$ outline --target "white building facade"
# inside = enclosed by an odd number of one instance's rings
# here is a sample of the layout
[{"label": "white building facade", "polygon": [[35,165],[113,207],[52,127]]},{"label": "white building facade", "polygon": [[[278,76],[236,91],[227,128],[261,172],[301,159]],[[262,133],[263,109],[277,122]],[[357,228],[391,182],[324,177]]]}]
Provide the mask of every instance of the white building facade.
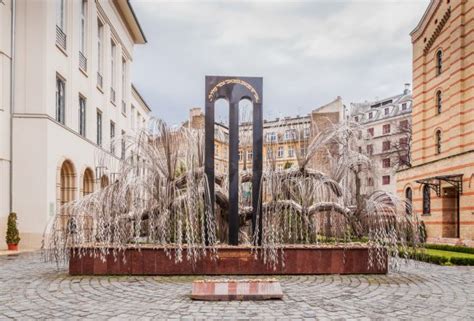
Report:
[{"label": "white building facade", "polygon": [[372,159],[374,164],[373,173],[369,176],[360,177],[365,181],[361,182],[371,190],[374,188],[384,190],[396,194],[396,171],[401,168],[409,166],[410,162],[409,155],[409,150],[411,142],[411,124],[412,96],[409,87],[406,83],[404,93],[370,102],[358,103],[351,103],[349,119],[354,122],[360,125],[360,133],[358,143],[359,151]]},{"label": "white building facade", "polygon": [[[73,1],[63,0],[47,1],[3,0],[0,4],[1,31],[0,38],[0,64],[2,79],[0,86],[0,179],[0,239],[4,239],[7,217],[10,211],[17,212],[22,248],[39,248],[46,225],[62,204],[81,197],[108,183],[112,168],[96,168],[99,155],[116,158],[119,165],[122,151],[120,143],[113,144],[122,134],[130,135],[146,124],[151,111],[130,80],[134,45],[147,43],[131,5],[127,0],[107,1],[81,0]],[[7,246],[0,240],[0,249]]]}]

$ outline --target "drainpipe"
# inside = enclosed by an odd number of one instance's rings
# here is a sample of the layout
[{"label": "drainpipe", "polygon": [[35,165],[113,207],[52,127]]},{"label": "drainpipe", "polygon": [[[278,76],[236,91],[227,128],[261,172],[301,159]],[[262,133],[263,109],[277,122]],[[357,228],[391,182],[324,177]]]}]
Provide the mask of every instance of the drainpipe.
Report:
[{"label": "drainpipe", "polygon": [[15,74],[15,57],[15,32],[16,10],[16,0],[12,0],[11,7],[12,14],[11,23],[11,46],[10,77],[10,158],[9,171],[10,169],[9,182],[10,191],[9,200],[9,207],[11,213],[13,210],[13,189],[12,191],[13,183],[13,124],[14,106],[15,98],[14,94]]}]

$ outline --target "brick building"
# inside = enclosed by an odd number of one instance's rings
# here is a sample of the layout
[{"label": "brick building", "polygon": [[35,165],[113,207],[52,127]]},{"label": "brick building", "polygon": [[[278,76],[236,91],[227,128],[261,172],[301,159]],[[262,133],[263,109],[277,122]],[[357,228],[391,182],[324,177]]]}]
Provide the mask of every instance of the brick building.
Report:
[{"label": "brick building", "polygon": [[473,128],[474,116],[474,1],[458,0],[432,0],[421,20],[411,34],[413,49],[413,137],[411,153],[412,167],[398,172],[397,191],[401,197],[413,202],[415,214],[420,216],[425,223],[428,237],[446,242],[458,242],[474,239],[474,132]]}]

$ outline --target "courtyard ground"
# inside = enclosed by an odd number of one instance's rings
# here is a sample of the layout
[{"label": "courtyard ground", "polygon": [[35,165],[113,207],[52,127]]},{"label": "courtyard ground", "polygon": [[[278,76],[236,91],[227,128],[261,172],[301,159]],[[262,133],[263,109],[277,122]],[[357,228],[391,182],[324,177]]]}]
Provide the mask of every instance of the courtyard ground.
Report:
[{"label": "courtyard ground", "polygon": [[42,262],[39,253],[24,253],[14,256],[0,255],[0,319],[110,319],[248,319],[387,319],[455,319],[464,320],[474,318],[474,267],[438,266],[420,262],[412,262],[387,275],[369,275],[285,276],[279,277],[285,295],[283,301],[237,302],[195,302],[188,298],[192,281],[199,277],[69,277],[65,267],[57,268],[55,264]]}]

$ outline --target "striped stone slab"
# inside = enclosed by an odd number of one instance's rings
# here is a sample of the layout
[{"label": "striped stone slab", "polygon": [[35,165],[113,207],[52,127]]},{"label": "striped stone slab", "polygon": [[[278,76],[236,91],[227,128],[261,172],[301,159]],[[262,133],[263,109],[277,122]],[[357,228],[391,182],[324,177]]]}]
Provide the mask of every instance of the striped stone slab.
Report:
[{"label": "striped stone slab", "polygon": [[277,280],[272,279],[268,280],[211,280],[193,281],[191,298],[195,300],[216,301],[229,301],[236,300],[240,301],[249,300],[259,300],[282,299],[283,295],[280,284]]}]

